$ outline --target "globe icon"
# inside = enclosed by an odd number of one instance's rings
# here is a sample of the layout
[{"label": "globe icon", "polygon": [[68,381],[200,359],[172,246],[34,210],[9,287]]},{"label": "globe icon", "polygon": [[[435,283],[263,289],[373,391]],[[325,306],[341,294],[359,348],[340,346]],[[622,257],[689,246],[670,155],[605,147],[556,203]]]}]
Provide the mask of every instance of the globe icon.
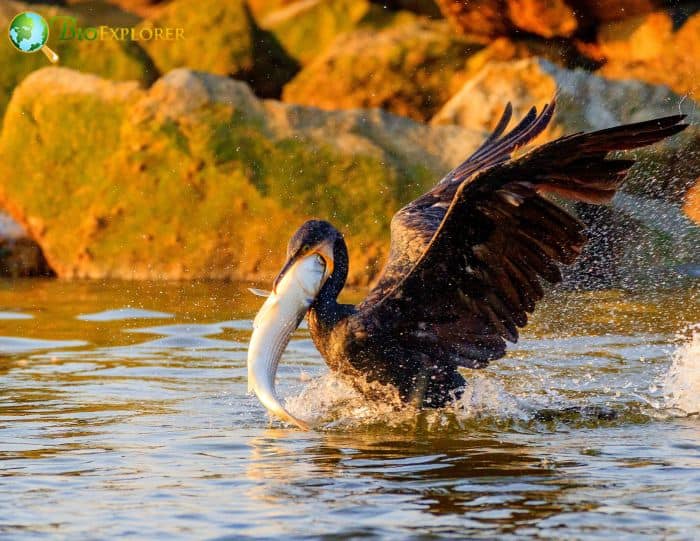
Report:
[{"label": "globe icon", "polygon": [[35,12],[27,11],[16,15],[11,22],[9,28],[9,38],[14,47],[20,51],[26,53],[32,53],[38,50],[42,51],[52,63],[58,62],[58,55],[48,47],[46,45],[49,35],[49,26],[44,18]]},{"label": "globe icon", "polygon": [[49,27],[45,19],[37,13],[28,11],[21,13],[14,17],[10,24],[9,31],[10,40],[15,47],[22,52],[29,53],[37,51],[46,44],[49,34]]}]

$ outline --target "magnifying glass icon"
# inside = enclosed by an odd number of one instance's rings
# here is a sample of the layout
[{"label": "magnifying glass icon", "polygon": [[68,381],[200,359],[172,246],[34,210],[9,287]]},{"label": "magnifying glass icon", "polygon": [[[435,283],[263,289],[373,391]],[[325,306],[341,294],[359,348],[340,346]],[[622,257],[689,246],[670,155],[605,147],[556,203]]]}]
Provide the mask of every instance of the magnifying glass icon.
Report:
[{"label": "magnifying glass icon", "polygon": [[45,19],[40,15],[34,12],[26,11],[15,16],[12,20],[9,27],[9,38],[14,47],[21,52],[26,53],[31,53],[41,50],[46,56],[51,63],[57,63],[60,57],[51,49],[46,45],[49,35],[49,26]]}]

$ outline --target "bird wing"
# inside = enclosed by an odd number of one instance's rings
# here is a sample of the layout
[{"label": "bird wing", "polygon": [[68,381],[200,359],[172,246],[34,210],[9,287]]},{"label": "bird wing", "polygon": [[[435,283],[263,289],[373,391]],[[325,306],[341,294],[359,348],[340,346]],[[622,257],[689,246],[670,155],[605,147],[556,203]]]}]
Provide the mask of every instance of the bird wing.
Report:
[{"label": "bird wing", "polygon": [[[358,309],[368,335],[396,344],[398,348],[428,354],[432,363],[447,366],[481,367],[505,354],[505,339],[514,342],[543,293],[540,276],[552,284],[562,279],[557,263],[569,264],[575,260],[586,241],[583,223],[543,196],[549,193],[579,201],[602,203],[610,200],[634,162],[627,159],[606,159],[608,152],[630,149],[654,143],[685,128],[680,115],[593,132],[566,136],[541,146],[516,159],[509,160],[504,152],[528,137],[507,135],[501,143],[492,135],[482,149],[448,175],[430,192],[398,213],[402,236],[429,238],[417,256],[410,239],[392,240],[394,271],[390,262],[383,278]],[[550,107],[522,128],[524,134],[537,132],[551,113]],[[432,200],[442,205],[441,193],[453,194],[438,221],[436,207],[425,204]],[[394,253],[402,246],[409,246],[408,255]]]},{"label": "bird wing", "polygon": [[512,105],[508,103],[497,125],[491,134],[471,156],[443,177],[431,190],[402,208],[394,216],[391,223],[391,244],[388,260],[376,284],[364,304],[371,304],[378,301],[405,275],[410,271],[416,261],[420,258],[438,229],[459,186],[479,171],[505,162],[510,159],[513,152],[529,143],[547,127],[554,113],[555,105],[554,99],[551,104],[545,105],[540,113],[533,106],[528,113],[514,128],[504,135],[505,129],[512,117]]}]

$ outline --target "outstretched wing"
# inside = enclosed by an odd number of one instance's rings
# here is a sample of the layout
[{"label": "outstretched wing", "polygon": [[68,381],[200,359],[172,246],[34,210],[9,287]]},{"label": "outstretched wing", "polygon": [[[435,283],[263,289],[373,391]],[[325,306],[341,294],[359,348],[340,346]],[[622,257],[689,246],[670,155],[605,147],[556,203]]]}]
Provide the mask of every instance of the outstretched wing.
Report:
[{"label": "outstretched wing", "polygon": [[[557,263],[572,263],[586,241],[583,224],[542,195],[552,193],[574,200],[596,203],[609,202],[633,163],[630,159],[606,159],[608,152],[635,148],[653,143],[684,129],[683,116],[674,116],[595,132],[570,135],[541,146],[510,162],[499,150],[483,151],[482,157],[472,158],[449,175],[431,192],[420,199],[441,201],[442,190],[455,192],[434,229],[433,206],[413,203],[401,211],[401,220],[411,219],[415,228],[425,227],[429,239],[423,250],[398,280],[384,282],[360,305],[358,314],[369,335],[394,344],[400,349],[419,353],[438,369],[461,366],[479,368],[505,353],[505,339],[514,342],[543,293],[540,277],[553,283],[562,279]],[[535,119],[529,129],[535,131],[541,128]],[[461,176],[473,174],[467,182]]]},{"label": "outstretched wing", "polygon": [[512,105],[508,103],[494,131],[470,157],[440,180],[434,188],[398,211],[394,216],[391,223],[391,245],[388,260],[375,286],[364,304],[376,302],[380,299],[411,270],[416,261],[420,258],[440,225],[451,202],[459,186],[479,171],[505,162],[511,158],[512,152],[524,146],[540,134],[549,124],[555,108],[555,102],[544,106],[539,116],[535,107],[531,108],[527,115],[510,131],[504,135],[505,129],[512,117]]}]

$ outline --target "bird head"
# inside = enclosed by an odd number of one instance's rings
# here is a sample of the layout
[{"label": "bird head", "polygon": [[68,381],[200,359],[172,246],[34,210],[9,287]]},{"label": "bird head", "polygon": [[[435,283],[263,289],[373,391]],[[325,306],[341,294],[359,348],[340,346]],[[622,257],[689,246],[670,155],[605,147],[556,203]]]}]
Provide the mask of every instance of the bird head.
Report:
[{"label": "bird head", "polygon": [[342,238],[340,234],[330,223],[320,220],[309,220],[298,229],[291,238],[287,247],[287,260],[273,282],[273,292],[277,292],[277,287],[287,273],[296,263],[305,258],[318,257],[324,266],[324,271],[321,285],[333,274],[335,258],[334,253],[337,240]]}]

